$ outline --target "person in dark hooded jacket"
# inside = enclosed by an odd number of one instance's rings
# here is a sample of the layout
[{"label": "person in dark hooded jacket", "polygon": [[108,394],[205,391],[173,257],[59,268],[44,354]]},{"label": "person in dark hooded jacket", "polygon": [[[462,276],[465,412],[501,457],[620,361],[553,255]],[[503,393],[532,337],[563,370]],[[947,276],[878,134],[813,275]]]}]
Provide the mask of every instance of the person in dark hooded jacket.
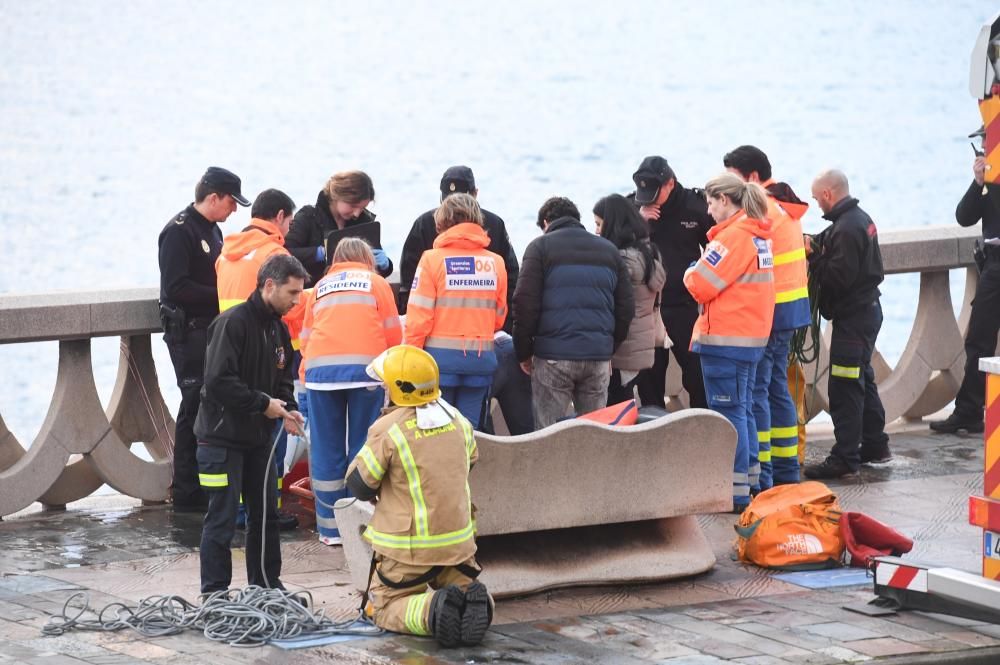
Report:
[{"label": "person in dark hooded jacket", "polygon": [[[376,198],[371,178],[363,171],[347,171],[334,174],[319,193],[315,206],[305,205],[295,215],[290,229],[285,239],[285,246],[293,256],[300,260],[309,272],[311,279],[310,283],[314,284],[322,278],[328,265],[328,258],[326,254],[325,239],[330,232],[375,221],[377,216],[366,208]],[[385,278],[393,273],[393,264],[379,243],[373,246],[377,272]]]}]

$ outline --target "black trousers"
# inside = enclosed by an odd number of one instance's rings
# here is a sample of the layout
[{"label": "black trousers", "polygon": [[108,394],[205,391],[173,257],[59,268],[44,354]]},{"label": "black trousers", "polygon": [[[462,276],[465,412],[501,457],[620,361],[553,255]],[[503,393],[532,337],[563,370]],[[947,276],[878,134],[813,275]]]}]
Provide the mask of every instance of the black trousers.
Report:
[{"label": "black trousers", "polygon": [[881,304],[877,300],[869,305],[859,307],[848,315],[833,320],[828,387],[831,417],[834,425],[835,442],[830,455],[839,458],[855,471],[859,468],[861,449],[881,452],[887,450],[888,437],[885,433],[885,412],[880,399],[871,362],[876,339],[883,319]]},{"label": "black trousers", "polygon": [[[209,498],[208,509],[204,519],[200,550],[201,592],[208,593],[229,588],[232,578],[232,562],[231,545],[235,532],[236,517],[241,494],[247,511],[246,562],[248,585],[283,589],[280,581],[281,559],[276,500],[275,468],[272,464],[268,477],[266,507],[263,496],[270,446],[243,450],[199,444],[197,454],[201,481]],[[261,568],[262,535],[265,511],[267,516],[266,529],[263,541],[264,567]]]},{"label": "black trousers", "polygon": [[[689,396],[691,407],[707,408],[701,365],[699,355],[689,350],[693,328],[698,316],[697,307],[693,305],[662,306],[661,313],[668,334],[673,342],[672,352],[681,369],[683,386]],[[653,367],[640,372],[637,382],[638,392],[642,405],[654,405],[665,409],[666,374],[669,363],[668,349],[657,348]]]},{"label": "black trousers", "polygon": [[633,398],[634,394],[633,389],[639,379],[638,375],[631,379],[628,383],[622,384],[621,370],[613,368],[609,383],[607,405],[610,406]]},{"label": "black trousers", "polygon": [[172,494],[174,504],[180,506],[193,506],[204,504],[206,497],[199,486],[196,454],[196,441],[193,429],[200,402],[200,392],[203,382],[205,357],[207,345],[207,328],[199,327],[186,329],[183,339],[175,339],[168,335],[164,336],[182,398],[177,413],[175,429]]},{"label": "black trousers", "polygon": [[955,413],[965,420],[982,421],[985,398],[985,374],[979,370],[979,358],[994,356],[997,348],[997,337],[1000,330],[1000,256],[990,256],[980,276],[973,302],[965,343],[966,362],[964,376],[955,401]]}]

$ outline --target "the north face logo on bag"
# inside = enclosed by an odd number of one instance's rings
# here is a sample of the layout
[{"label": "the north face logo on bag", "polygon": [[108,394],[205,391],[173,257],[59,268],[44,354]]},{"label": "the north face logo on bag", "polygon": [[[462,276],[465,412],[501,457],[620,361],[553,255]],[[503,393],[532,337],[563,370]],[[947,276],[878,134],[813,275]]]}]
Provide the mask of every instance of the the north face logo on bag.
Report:
[{"label": "the north face logo on bag", "polygon": [[817,537],[811,534],[788,534],[785,542],[776,545],[782,552],[789,556],[819,554],[823,552],[823,545]]}]

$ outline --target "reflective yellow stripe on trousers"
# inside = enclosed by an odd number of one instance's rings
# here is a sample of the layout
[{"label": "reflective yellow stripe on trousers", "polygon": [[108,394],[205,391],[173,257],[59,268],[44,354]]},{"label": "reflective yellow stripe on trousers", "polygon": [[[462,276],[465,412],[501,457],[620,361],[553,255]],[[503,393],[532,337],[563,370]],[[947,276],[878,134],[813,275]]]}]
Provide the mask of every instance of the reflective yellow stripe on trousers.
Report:
[{"label": "reflective yellow stripe on trousers", "polygon": [[404,620],[405,625],[410,632],[416,635],[429,635],[429,631],[424,621],[424,607],[433,594],[433,592],[426,592],[424,593],[412,596],[408,600]]},{"label": "reflective yellow stripe on trousers", "polygon": [[[798,451],[798,426],[791,426],[789,427],[775,427],[771,429],[770,436],[772,441],[771,451],[771,456],[779,458],[790,458],[797,457]],[[779,439],[790,440],[796,441],[793,445],[785,446],[777,446],[772,442]]]},{"label": "reflective yellow stripe on trousers", "polygon": [[199,473],[199,482],[202,487],[211,487],[215,488],[228,486],[228,473],[212,474]]},{"label": "reflective yellow stripe on trousers", "polygon": [[842,378],[856,379],[860,377],[860,366],[845,366],[833,364],[831,367],[831,372],[832,376]]}]

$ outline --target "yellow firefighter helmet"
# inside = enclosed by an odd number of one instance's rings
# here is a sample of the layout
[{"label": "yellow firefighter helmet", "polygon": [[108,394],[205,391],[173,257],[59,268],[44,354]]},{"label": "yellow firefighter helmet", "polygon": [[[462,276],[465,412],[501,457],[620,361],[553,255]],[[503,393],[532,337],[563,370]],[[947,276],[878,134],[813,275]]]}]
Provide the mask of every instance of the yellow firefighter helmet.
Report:
[{"label": "yellow firefighter helmet", "polygon": [[439,369],[433,357],[423,349],[409,345],[399,345],[388,349],[377,357],[367,368],[368,375],[385,383],[391,401],[398,406],[419,406],[430,403],[440,397],[439,380]]}]

